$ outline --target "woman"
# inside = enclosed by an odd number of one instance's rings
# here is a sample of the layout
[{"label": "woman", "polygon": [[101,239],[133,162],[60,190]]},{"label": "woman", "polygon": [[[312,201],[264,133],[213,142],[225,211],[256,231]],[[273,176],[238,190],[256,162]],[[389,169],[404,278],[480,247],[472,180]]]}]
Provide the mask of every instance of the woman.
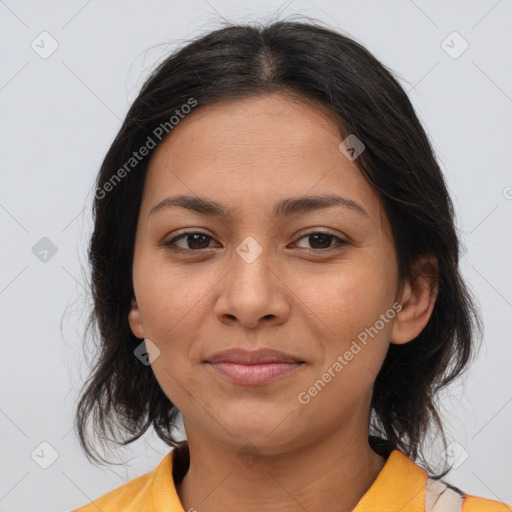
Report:
[{"label": "woman", "polygon": [[[76,511],[112,512],[266,510],[403,511],[512,511],[505,503],[472,496],[446,484],[422,460],[426,434],[434,426],[444,439],[435,395],[465,370],[476,351],[480,319],[458,269],[459,251],[451,201],[427,137],[404,91],[389,71],[358,43],[315,23],[278,22],[261,27],[229,26],[197,39],[166,59],[146,82],[130,110],[99,171],[94,208],[95,226],[90,245],[95,308],[90,322],[98,327],[102,351],[76,410],[79,440],[90,459],[99,460],[85,429],[90,418],[100,436],[125,445],[139,438],[151,426],[172,449],[154,471],[135,479]],[[173,432],[180,412],[188,440],[178,443]]]}]

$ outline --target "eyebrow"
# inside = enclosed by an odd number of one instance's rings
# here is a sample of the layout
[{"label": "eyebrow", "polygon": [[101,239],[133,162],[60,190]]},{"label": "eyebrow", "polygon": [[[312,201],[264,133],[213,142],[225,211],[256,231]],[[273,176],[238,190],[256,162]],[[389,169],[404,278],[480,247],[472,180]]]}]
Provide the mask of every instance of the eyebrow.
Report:
[{"label": "eyebrow", "polygon": [[[318,195],[306,196],[295,198],[288,198],[280,201],[274,206],[273,215],[275,218],[280,219],[290,216],[335,206],[339,206],[350,209],[365,217],[369,217],[367,211],[358,203],[350,199],[330,194],[325,195]],[[209,215],[224,218],[229,217],[229,210],[224,206],[219,203],[203,197],[178,195],[166,198],[151,208],[149,217],[160,211],[172,207],[180,207],[205,215]]]}]

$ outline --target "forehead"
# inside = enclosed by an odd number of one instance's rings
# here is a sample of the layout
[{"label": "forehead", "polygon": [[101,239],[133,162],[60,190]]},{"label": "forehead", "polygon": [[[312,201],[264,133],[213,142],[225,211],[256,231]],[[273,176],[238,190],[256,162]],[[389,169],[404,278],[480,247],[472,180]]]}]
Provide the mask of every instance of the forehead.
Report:
[{"label": "forehead", "polygon": [[[240,99],[219,101],[196,109],[179,122],[159,147],[156,153],[178,152],[182,144],[189,146],[193,144],[196,151],[183,156],[193,159],[200,150],[206,147],[212,155],[228,156],[239,153],[245,154],[270,150],[275,152],[292,150],[299,156],[303,150],[311,151],[311,142],[323,142],[323,146],[339,142],[340,136],[339,127],[333,114],[324,106],[311,100],[280,94],[266,94]],[[224,155],[224,147],[229,147],[231,151],[228,155]]]},{"label": "forehead", "polygon": [[194,111],[181,121],[155,151],[148,166],[143,200],[146,213],[168,195],[182,194],[209,197],[220,203],[232,205],[234,209],[270,210],[279,198],[335,193],[366,204],[367,209],[378,208],[378,200],[354,162],[347,159],[338,149],[342,139],[339,126],[332,114],[316,103],[278,94],[270,94],[231,101],[220,101]]}]

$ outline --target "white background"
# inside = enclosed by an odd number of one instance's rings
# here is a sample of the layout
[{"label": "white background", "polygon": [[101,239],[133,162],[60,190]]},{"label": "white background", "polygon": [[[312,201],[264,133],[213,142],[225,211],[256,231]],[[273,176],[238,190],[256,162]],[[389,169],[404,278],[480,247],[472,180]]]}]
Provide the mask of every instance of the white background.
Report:
[{"label": "white background", "polygon": [[[512,503],[512,389],[510,320],[512,316],[512,178],[510,155],[512,128],[512,0],[432,1],[425,0],[244,2],[242,6],[232,0],[146,1],[43,1],[1,0],[0,7],[1,68],[0,73],[1,137],[0,227],[1,231],[0,302],[3,356],[0,360],[0,511],[33,512],[63,511],[78,507],[133,478],[153,469],[170,449],[150,435],[123,452],[127,465],[98,468],[90,464],[80,450],[73,429],[73,406],[88,369],[80,340],[89,301],[85,292],[86,246],[91,228],[92,182],[129,106],[151,67],[168,51],[201,33],[220,27],[220,19],[242,22],[280,14],[283,18],[298,13],[317,18],[357,39],[398,75],[431,138],[455,202],[458,226],[466,249],[462,263],[464,273],[481,304],[485,326],[485,340],[479,358],[465,380],[452,388],[444,403],[447,435],[467,452],[467,459],[445,479],[468,493]],[[48,469],[43,469],[30,457],[43,441],[49,443],[59,456]],[[45,60],[30,47],[45,30],[58,42],[58,49]],[[455,30],[470,44],[458,58],[451,58],[441,44]],[[45,264],[31,250],[42,237],[48,237],[58,250]],[[453,52],[461,49],[462,40],[449,40]],[[43,444],[46,458],[52,450]]]}]

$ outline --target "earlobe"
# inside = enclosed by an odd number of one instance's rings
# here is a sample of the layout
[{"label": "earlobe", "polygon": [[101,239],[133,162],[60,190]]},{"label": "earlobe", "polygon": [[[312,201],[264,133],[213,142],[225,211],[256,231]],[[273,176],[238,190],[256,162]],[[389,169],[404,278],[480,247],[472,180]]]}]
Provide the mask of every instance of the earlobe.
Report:
[{"label": "earlobe", "polygon": [[131,307],[128,316],[128,321],[131,329],[134,335],[140,339],[144,339],[143,329],[142,324],[140,312],[136,300],[132,297],[131,303]]},{"label": "earlobe", "polygon": [[423,257],[415,266],[416,271],[413,279],[405,284],[400,298],[400,302],[403,306],[396,316],[393,325],[390,338],[390,342],[396,344],[404,344],[414,339],[420,334],[427,324],[432,314],[437,296],[438,288],[438,265],[435,257],[430,256],[428,257]]}]

